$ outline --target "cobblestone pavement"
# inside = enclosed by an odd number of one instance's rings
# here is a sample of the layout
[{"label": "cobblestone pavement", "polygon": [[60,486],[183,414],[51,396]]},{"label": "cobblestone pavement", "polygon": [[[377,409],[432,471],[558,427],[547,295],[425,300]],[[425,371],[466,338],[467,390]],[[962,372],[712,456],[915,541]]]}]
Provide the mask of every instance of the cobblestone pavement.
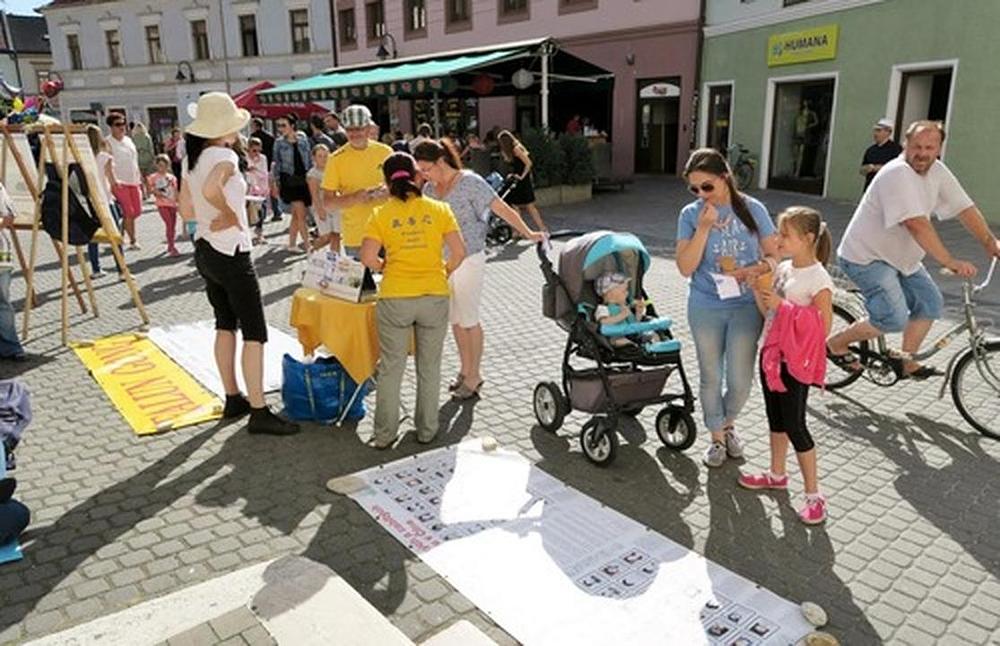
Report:
[{"label": "cobblestone pavement", "polygon": [[[737,489],[735,463],[710,472],[699,463],[704,437],[685,455],[664,449],[651,431],[656,410],[648,410],[622,429],[626,440],[613,467],[598,470],[582,458],[575,434],[586,417],[574,413],[558,435],[535,427],[529,398],[536,381],[557,379],[565,336],[541,316],[538,295],[542,281],[532,249],[524,244],[507,248],[489,262],[483,308],[487,342],[484,398],[480,402],[442,403],[440,444],[487,434],[520,451],[553,475],[684,545],[794,601],[814,600],[829,610],[832,631],[844,644],[903,643],[983,643],[1000,641],[1000,534],[990,530],[1000,516],[999,443],[979,436],[962,421],[949,400],[936,399],[936,385],[906,384],[883,390],[861,381],[841,394],[815,394],[810,402],[811,424],[819,449],[822,484],[831,501],[827,525],[808,529],[796,521],[797,480],[790,495],[761,496]],[[470,620],[503,645],[513,640],[431,570],[384,532],[353,502],[325,491],[325,480],[421,450],[410,433],[392,453],[375,452],[362,445],[372,429],[367,419],[356,428],[310,427],[294,438],[248,437],[241,423],[204,425],[146,438],[135,437],[70,350],[59,346],[58,271],[49,250],[43,249],[38,291],[43,298],[27,348],[37,358],[16,368],[31,389],[36,417],[18,453],[19,494],[34,512],[23,561],[0,567],[0,643],[27,641],[266,559],[299,553],[332,567],[411,638],[420,640],[462,617]],[[623,194],[601,194],[591,204],[546,212],[553,226],[607,226],[639,232],[656,254],[647,285],[659,310],[677,319],[689,372],[695,365],[686,327],[684,283],[668,257],[678,208],[688,197],[678,180],[640,180]],[[139,222],[145,250],[128,253],[154,324],[200,320],[211,316],[185,242],[179,260],[161,254],[162,225],[153,212]],[[299,260],[282,250],[276,225],[269,225],[272,245],[255,250],[269,320],[286,329]],[[99,320],[73,312],[72,336],[78,340],[134,328],[138,322],[125,289],[112,275],[98,282]],[[767,439],[761,395],[755,391],[740,422],[747,444],[746,469],[767,467]],[[821,206],[839,232],[851,206],[824,202]],[[764,196],[772,211],[801,197],[773,193]],[[444,375],[455,369],[455,354],[448,342]],[[403,396],[412,407],[412,369]],[[24,285],[18,280],[14,289],[19,306]],[[0,364],[3,376],[11,376],[12,364]]]}]

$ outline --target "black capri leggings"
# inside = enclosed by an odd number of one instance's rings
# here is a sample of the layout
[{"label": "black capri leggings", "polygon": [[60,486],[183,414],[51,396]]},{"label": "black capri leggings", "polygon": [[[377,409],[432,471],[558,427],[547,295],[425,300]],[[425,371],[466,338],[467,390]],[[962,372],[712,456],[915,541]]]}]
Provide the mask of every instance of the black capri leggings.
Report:
[{"label": "black capri leggings", "polygon": [[810,387],[798,381],[788,373],[786,364],[781,362],[781,378],[787,392],[775,392],[768,389],[766,380],[762,367],[760,371],[760,378],[765,401],[766,412],[771,433],[786,433],[797,454],[814,449],[814,444],[806,424],[806,405]]},{"label": "black capri leggings", "polygon": [[195,260],[198,271],[205,280],[207,296],[214,310],[217,330],[236,331],[237,327],[241,330],[244,341],[258,341],[262,343],[267,342],[267,330],[258,281],[249,252],[238,252],[231,257],[218,251],[206,240],[199,239],[195,246]]}]

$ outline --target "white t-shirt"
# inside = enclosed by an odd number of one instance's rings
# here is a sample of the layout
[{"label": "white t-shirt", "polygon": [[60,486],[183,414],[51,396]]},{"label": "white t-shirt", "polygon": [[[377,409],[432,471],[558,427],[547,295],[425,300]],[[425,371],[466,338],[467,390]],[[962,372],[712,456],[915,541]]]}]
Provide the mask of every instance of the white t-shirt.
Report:
[{"label": "white t-shirt", "polygon": [[107,170],[108,164],[111,164],[112,174],[114,174],[114,162],[112,156],[107,152],[102,150],[96,156],[96,163],[98,175],[97,180],[98,193],[109,210],[112,199],[110,182],[107,175]]},{"label": "white t-shirt", "polygon": [[811,305],[813,300],[818,293],[825,289],[833,291],[834,287],[833,281],[823,265],[818,262],[805,267],[794,267],[791,260],[784,260],[775,268],[774,289],[776,294],[794,305],[805,307]]},{"label": "white t-shirt", "polygon": [[901,156],[881,167],[855,211],[838,249],[838,255],[855,264],[868,264],[877,260],[888,263],[907,276],[919,270],[925,252],[902,223],[910,218],[935,216],[940,220],[952,218],[974,204],[949,169],[937,159],[923,176],[918,174]]},{"label": "white t-shirt", "polygon": [[[246,210],[247,183],[238,168],[238,156],[232,149],[217,146],[208,146],[203,149],[194,169],[184,169],[184,179],[188,183],[197,225],[197,238],[207,240],[213,248],[221,253],[232,256],[238,251],[250,252],[252,245]],[[219,211],[205,200],[203,190],[207,177],[218,164],[227,161],[232,164],[234,172],[223,188],[226,203],[236,213],[239,225],[218,231],[211,231],[211,222],[220,215]]]},{"label": "white t-shirt", "polygon": [[138,152],[131,137],[125,136],[120,141],[112,136],[107,139],[110,145],[112,155],[114,159],[116,177],[121,184],[141,186],[142,182],[142,176],[138,164]]}]

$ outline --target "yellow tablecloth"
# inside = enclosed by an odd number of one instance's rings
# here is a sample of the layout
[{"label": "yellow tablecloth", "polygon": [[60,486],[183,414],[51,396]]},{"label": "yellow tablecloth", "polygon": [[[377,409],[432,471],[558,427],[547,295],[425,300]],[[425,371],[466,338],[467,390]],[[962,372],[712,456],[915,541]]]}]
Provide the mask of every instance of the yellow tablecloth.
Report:
[{"label": "yellow tablecloth", "polygon": [[355,382],[361,383],[373,375],[379,355],[379,344],[376,324],[375,303],[354,303],[324,295],[317,290],[302,287],[293,294],[290,323],[298,332],[298,338],[306,354],[311,354],[322,344],[344,367]]}]

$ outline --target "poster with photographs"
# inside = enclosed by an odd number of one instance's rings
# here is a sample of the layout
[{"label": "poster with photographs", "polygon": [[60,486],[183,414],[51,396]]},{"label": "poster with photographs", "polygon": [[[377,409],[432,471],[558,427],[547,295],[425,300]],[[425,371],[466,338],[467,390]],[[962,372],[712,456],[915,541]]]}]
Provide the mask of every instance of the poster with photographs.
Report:
[{"label": "poster with photographs", "polygon": [[791,646],[811,631],[796,605],[585,495],[533,465],[520,454],[502,450],[485,452],[478,441],[473,440],[423,453],[353,474],[352,498],[385,529],[523,644],[682,644]]},{"label": "poster with photographs", "polygon": [[[34,187],[38,187],[37,163],[32,153],[26,134],[22,132],[14,132],[10,134],[9,145],[3,145],[1,162],[3,169],[3,184],[7,191],[14,209],[17,224],[25,226],[31,223],[35,212],[35,199],[28,182]],[[20,169],[14,154],[15,148],[24,164],[24,174]]]}]

